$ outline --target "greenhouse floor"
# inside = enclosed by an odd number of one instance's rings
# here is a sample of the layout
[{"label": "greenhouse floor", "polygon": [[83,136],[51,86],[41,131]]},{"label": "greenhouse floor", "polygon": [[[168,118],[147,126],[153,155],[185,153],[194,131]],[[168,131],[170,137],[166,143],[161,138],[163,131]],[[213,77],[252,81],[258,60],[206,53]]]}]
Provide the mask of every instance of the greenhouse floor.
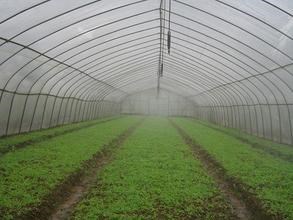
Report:
[{"label": "greenhouse floor", "polygon": [[0,219],[293,219],[293,204],[292,200],[293,184],[293,147],[275,143],[230,129],[189,118],[169,117],[122,116],[69,125],[7,137],[0,139]]}]

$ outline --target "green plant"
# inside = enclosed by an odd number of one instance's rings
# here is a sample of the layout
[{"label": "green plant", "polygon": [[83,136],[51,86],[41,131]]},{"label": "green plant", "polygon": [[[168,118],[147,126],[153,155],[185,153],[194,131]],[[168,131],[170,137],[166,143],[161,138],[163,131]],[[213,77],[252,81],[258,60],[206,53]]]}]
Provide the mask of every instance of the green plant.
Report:
[{"label": "green plant", "polygon": [[228,219],[230,215],[229,205],[225,202],[212,179],[208,176],[202,168],[200,163],[192,154],[191,150],[185,144],[174,128],[172,128],[166,119],[158,118],[152,119],[147,119],[142,126],[137,129],[132,136],[127,139],[122,148],[117,151],[113,162],[106,167],[98,176],[97,185],[92,189],[84,200],[77,207],[74,214],[74,219],[100,219],[104,218],[109,219],[175,219],[193,218],[204,219]]},{"label": "green plant", "polygon": [[174,121],[181,127],[199,144],[223,166],[228,174],[229,175],[237,178],[250,187],[250,192],[255,193],[258,198],[262,201],[266,209],[273,214],[277,215],[280,213],[292,220],[293,216],[293,205],[292,201],[293,183],[293,164],[289,162],[284,161],[266,153],[264,151],[253,148],[248,144],[242,142],[235,138],[216,130],[183,118],[175,118]]},{"label": "green plant", "polygon": [[32,145],[14,152],[9,152],[0,158],[0,217],[7,219],[13,218],[13,216],[20,215],[36,207],[53,189],[81,166],[82,162],[91,158],[93,154],[99,151],[103,145],[109,142],[116,137],[127,128],[139,120],[138,116],[130,118],[126,117],[93,126],[47,140],[37,144]]},{"label": "green plant", "polygon": [[65,132],[68,132],[72,130],[85,128],[107,120],[112,119],[119,118],[117,117],[112,117],[110,118],[106,118],[90,121],[76,123],[70,124],[65,125],[52,128],[45,129],[31,132],[27,133],[23,133],[18,135],[14,135],[0,138],[0,155],[1,157],[1,152],[13,151],[15,150],[15,146],[21,144],[27,145],[32,142],[45,140],[47,136],[54,136],[59,135]]}]

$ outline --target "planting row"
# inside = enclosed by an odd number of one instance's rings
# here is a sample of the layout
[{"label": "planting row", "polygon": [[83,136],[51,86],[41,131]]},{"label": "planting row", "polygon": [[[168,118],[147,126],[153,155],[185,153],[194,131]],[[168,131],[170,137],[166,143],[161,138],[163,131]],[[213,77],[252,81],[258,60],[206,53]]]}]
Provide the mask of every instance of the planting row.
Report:
[{"label": "planting row", "polygon": [[217,130],[234,137],[253,146],[254,147],[261,149],[277,157],[279,157],[291,162],[293,162],[293,147],[288,145],[276,143],[259,137],[247,134],[248,133],[241,132],[232,128],[222,127],[203,121],[195,120],[196,122],[209,127]]},{"label": "planting row", "polygon": [[84,161],[88,160],[105,145],[129,127],[137,123],[140,117],[124,117],[119,119],[96,125],[76,131],[31,145],[14,152],[10,152],[4,155],[0,159],[0,219],[12,219],[16,216],[20,216],[36,208],[56,186],[60,184],[71,174],[77,171],[81,166]]},{"label": "planting row", "polygon": [[234,177],[247,186],[246,190],[253,194],[262,201],[264,208],[272,215],[285,217],[289,219],[293,219],[293,205],[292,201],[293,183],[293,165],[290,161],[285,161],[279,158],[269,154],[262,150],[254,148],[249,144],[247,144],[232,136],[187,119],[179,118],[171,119],[178,125],[216,160],[219,162],[229,176]]},{"label": "planting row", "polygon": [[0,155],[11,150],[14,150],[16,146],[21,145],[26,145],[30,143],[37,142],[41,141],[47,138],[47,137],[60,135],[64,133],[76,130],[87,127],[92,126],[98,123],[105,122],[119,117],[112,117],[110,118],[105,118],[92,121],[89,121],[77,123],[61,126],[55,128],[51,128],[22,134],[4,137],[0,138]]},{"label": "planting row", "polygon": [[109,164],[98,174],[97,181],[97,185],[91,189],[87,196],[79,203],[74,212],[74,219],[187,219],[231,219],[232,217],[230,206],[221,194],[212,178],[208,176],[197,159],[193,156],[191,151],[174,128],[168,123],[167,119],[159,118],[149,118],[128,138],[122,147],[114,153],[114,158],[113,162]]}]

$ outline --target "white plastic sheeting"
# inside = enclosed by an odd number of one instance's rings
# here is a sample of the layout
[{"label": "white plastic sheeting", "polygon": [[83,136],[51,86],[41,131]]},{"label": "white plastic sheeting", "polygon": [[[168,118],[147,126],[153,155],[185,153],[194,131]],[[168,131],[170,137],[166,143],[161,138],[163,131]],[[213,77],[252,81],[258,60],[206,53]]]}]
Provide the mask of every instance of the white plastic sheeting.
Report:
[{"label": "white plastic sheeting", "polygon": [[[160,52],[164,54],[164,68],[160,83],[160,87],[183,96],[196,106],[195,116],[284,143],[293,144],[293,13],[293,1],[287,0],[124,0],[25,0],[0,0],[0,135],[4,135],[48,127],[70,122],[91,119],[106,114],[118,114],[120,110],[120,102],[130,95],[157,87],[158,71]],[[167,35],[169,23],[171,32],[171,54],[167,53]],[[105,112],[100,112],[103,104],[108,106]]]},{"label": "white plastic sheeting", "polygon": [[149,89],[150,90],[143,91],[126,97],[123,101],[121,107],[121,114],[132,114],[162,116],[178,116],[193,117],[195,114],[196,107],[194,103],[189,100],[185,99],[182,95],[174,94],[174,92],[170,92],[169,90],[161,89],[158,96],[157,90]]}]

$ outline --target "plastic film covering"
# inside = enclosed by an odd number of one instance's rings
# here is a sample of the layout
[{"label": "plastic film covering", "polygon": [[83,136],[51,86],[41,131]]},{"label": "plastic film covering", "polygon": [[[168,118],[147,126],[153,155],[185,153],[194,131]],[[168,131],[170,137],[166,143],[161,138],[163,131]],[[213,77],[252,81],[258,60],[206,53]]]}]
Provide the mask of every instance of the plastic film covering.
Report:
[{"label": "plastic film covering", "polygon": [[[23,132],[120,113],[144,113],[161,102],[165,103],[166,97],[172,100],[172,104],[182,105],[182,100],[189,102],[188,106],[195,109],[170,111],[152,111],[165,115],[180,115],[196,117],[283,143],[293,144],[293,1],[261,0],[125,0],[26,0],[0,0],[0,136]],[[157,104],[154,104],[155,91],[159,84],[160,90]],[[135,105],[133,101],[141,103],[145,100],[148,104]]]},{"label": "plastic film covering", "polygon": [[192,117],[194,116],[196,107],[194,103],[189,101],[181,95],[175,94],[169,90],[161,88],[159,96],[156,90],[150,89],[128,96],[123,100],[121,107],[121,113],[126,114],[136,114],[149,115],[170,116],[179,116]]}]

